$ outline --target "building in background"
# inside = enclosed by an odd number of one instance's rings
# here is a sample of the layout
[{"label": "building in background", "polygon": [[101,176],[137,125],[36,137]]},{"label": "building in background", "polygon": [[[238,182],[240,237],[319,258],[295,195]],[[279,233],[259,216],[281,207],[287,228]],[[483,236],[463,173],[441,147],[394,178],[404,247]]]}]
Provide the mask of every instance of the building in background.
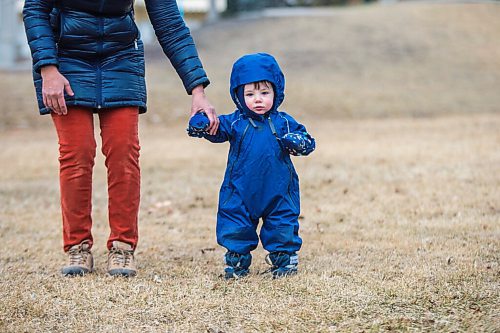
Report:
[{"label": "building in background", "polygon": [[13,70],[19,68],[25,68],[27,61],[30,57],[29,49],[25,35],[22,20],[22,9],[24,1],[20,0],[0,0],[0,70]]},{"label": "building in background", "polygon": [[[227,0],[177,0],[177,3],[186,23],[190,29],[196,29],[204,23],[216,21],[221,13],[225,12],[227,7]],[[149,44],[155,42],[156,38],[154,34],[154,31],[147,16],[144,0],[135,0],[135,7],[134,5],[136,22],[141,32],[141,38],[145,44]]]}]

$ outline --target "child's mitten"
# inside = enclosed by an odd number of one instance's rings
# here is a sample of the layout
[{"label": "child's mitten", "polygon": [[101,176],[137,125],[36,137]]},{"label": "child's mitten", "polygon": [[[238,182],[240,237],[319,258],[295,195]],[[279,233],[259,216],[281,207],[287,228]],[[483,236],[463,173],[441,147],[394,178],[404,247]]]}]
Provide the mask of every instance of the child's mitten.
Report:
[{"label": "child's mitten", "polygon": [[304,132],[305,133],[288,133],[284,135],[281,139],[282,144],[284,148],[289,154],[297,156],[307,155],[315,149],[315,144],[314,139],[311,138],[309,134]]},{"label": "child's mitten", "polygon": [[210,124],[209,120],[207,116],[204,112],[199,112],[190,118],[189,125],[187,129],[188,135],[192,137],[203,137],[203,135],[208,133],[208,128]]}]

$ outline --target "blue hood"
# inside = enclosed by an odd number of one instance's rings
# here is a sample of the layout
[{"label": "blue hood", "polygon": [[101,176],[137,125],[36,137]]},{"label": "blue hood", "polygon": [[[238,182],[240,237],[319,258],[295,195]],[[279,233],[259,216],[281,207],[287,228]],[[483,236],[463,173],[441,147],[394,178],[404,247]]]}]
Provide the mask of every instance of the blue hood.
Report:
[{"label": "blue hood", "polygon": [[277,62],[273,56],[265,53],[255,53],[246,55],[238,59],[233,66],[230,79],[230,94],[234,102],[241,111],[249,110],[239,105],[236,90],[238,86],[254,82],[266,80],[273,84],[275,91],[275,97],[273,106],[273,110],[277,109],[284,99],[284,93],[285,81],[284,76]]}]

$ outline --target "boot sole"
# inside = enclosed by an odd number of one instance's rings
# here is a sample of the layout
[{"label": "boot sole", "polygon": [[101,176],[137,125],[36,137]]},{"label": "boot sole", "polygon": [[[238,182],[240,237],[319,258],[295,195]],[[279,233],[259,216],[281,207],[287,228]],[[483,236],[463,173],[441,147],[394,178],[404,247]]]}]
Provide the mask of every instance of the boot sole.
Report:
[{"label": "boot sole", "polygon": [[289,277],[293,276],[297,274],[298,274],[298,270],[296,269],[292,270],[290,270],[282,272],[282,271],[273,272],[273,279],[277,279]]},{"label": "boot sole", "polygon": [[111,276],[116,276],[131,277],[136,276],[137,272],[135,271],[130,270],[126,269],[112,269],[114,270],[109,270],[108,273]]},{"label": "boot sole", "polygon": [[91,270],[81,267],[74,266],[76,267],[66,267],[61,270],[62,274],[65,276],[71,277],[72,276],[82,276],[93,272],[92,268]]}]

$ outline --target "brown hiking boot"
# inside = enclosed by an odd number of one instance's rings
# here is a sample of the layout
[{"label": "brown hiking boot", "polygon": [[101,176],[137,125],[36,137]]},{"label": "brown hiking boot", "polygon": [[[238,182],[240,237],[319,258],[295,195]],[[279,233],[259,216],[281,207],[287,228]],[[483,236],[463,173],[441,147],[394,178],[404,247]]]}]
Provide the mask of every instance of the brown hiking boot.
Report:
[{"label": "brown hiking boot", "polygon": [[71,276],[82,275],[93,272],[93,258],[92,254],[90,250],[90,245],[88,240],[86,240],[81,243],[77,245],[72,246],[67,252],[69,260],[69,265],[63,267],[62,272],[63,276]]},{"label": "brown hiking boot", "polygon": [[134,253],[131,245],[118,241],[113,241],[111,250],[109,251],[108,260],[107,266],[108,274],[112,276],[124,276],[126,277],[135,276],[137,272],[135,265],[134,257]]}]

